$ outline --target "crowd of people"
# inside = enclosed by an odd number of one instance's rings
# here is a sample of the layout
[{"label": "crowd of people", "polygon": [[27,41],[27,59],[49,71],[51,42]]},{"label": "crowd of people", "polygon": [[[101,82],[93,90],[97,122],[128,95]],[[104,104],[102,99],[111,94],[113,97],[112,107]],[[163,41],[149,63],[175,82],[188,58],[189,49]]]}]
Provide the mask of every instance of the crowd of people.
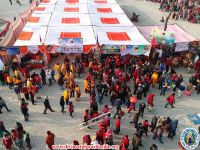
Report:
[{"label": "crowd of people", "polygon": [[[132,138],[127,135],[122,136],[120,146],[120,150],[125,150],[130,149],[130,142],[132,145],[132,149],[135,150],[139,149],[142,145],[143,141],[143,135],[148,136],[150,130],[152,133],[152,139],[158,139],[162,145],[164,142],[163,135],[166,131],[168,134],[168,138],[172,139],[176,134],[176,129],[178,125],[178,120],[173,119],[168,116],[160,116],[154,115],[151,121],[143,118],[145,115],[145,109],[151,112],[154,108],[154,97],[155,93],[149,91],[157,87],[160,91],[160,96],[166,96],[166,103],[163,107],[167,109],[169,105],[174,109],[175,99],[184,96],[190,96],[194,94],[196,89],[198,95],[200,92],[200,68],[193,74],[192,74],[188,82],[185,83],[181,74],[177,74],[167,59],[161,59],[156,62],[150,60],[144,56],[133,56],[127,55],[123,57],[116,55],[109,56],[100,59],[95,57],[95,55],[83,55],[77,57],[72,61],[66,56],[62,64],[56,63],[53,67],[41,69],[39,74],[33,71],[31,73],[28,68],[24,67],[23,68],[19,67],[15,68],[11,71],[8,66],[5,66],[3,71],[0,72],[0,81],[2,85],[6,85],[15,92],[20,104],[20,108],[26,122],[29,120],[29,114],[28,103],[30,100],[32,104],[37,106],[37,99],[44,99],[44,109],[43,114],[46,114],[48,109],[52,112],[56,111],[51,107],[48,96],[43,97],[38,95],[39,90],[47,84],[51,89],[51,85],[57,83],[60,90],[64,91],[60,98],[61,113],[65,113],[65,107],[72,119],[75,105],[71,100],[73,97],[78,103],[81,99],[81,90],[79,86],[75,81],[75,77],[79,78],[84,77],[84,92],[89,95],[89,105],[83,113],[83,126],[91,129],[91,119],[93,124],[98,120],[99,129],[96,131],[96,135],[92,136],[88,134],[83,136],[83,140],[82,143],[88,145],[103,144],[114,145],[114,134],[120,134],[122,124],[121,119],[126,113],[122,107],[127,107],[127,114],[134,110],[133,120],[129,123],[134,125],[133,126],[135,132]],[[8,149],[13,145],[14,140],[14,145],[23,150],[23,142],[22,137],[27,137],[26,143],[28,148],[31,149],[29,134],[23,130],[22,124],[18,123],[20,127],[20,134],[14,135],[19,130],[8,132],[5,128],[2,121],[1,124],[0,133],[3,138],[3,145]],[[55,134],[48,130],[45,142],[48,148],[51,150],[53,149]],[[9,111],[10,111],[1,97],[0,106],[0,110],[4,107]],[[104,104],[105,97],[109,97],[111,106]],[[115,121],[115,129],[111,129],[111,122],[113,118]],[[74,140],[72,144],[77,145],[82,142],[80,141]],[[150,149],[158,149],[156,145],[153,143]],[[108,113],[113,109],[116,109],[115,114]],[[102,111],[98,108],[103,106]],[[20,143],[15,143],[16,139]],[[102,115],[102,119],[98,118]],[[136,107],[138,103],[139,108]],[[171,93],[168,95],[165,93]]]},{"label": "crowd of people", "polygon": [[159,2],[160,4],[160,8],[158,9],[165,12],[169,12],[172,8],[173,9],[172,18],[178,20],[178,19],[182,19],[192,23],[200,23],[200,2],[197,0],[181,0],[179,1],[175,0],[175,3],[173,7],[173,0],[150,0],[153,2]]}]

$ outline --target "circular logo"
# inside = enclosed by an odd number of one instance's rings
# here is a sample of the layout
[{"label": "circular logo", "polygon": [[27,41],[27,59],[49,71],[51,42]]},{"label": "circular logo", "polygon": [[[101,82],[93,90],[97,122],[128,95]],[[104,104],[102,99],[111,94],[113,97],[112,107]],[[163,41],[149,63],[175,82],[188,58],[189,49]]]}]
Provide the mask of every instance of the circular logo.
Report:
[{"label": "circular logo", "polygon": [[185,128],[181,134],[180,139],[180,141],[181,143],[184,148],[188,150],[192,150],[196,148],[199,144],[199,135],[197,131],[193,128],[186,128],[186,130]]}]

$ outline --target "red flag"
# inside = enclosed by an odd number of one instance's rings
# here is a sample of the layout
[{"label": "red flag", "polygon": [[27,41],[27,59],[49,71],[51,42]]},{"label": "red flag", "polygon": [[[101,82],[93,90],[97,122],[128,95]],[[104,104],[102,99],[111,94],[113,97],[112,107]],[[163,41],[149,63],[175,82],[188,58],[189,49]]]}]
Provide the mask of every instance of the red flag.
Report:
[{"label": "red flag", "polygon": [[152,47],[155,48],[156,46],[156,39],[154,37],[151,42]]}]

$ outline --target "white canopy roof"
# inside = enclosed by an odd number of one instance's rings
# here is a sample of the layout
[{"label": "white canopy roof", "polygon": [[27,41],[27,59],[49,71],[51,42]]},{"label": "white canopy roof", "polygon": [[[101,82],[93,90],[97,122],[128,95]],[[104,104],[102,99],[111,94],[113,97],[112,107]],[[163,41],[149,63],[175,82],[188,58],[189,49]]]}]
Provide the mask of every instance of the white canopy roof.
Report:
[{"label": "white canopy roof", "polygon": [[136,27],[95,27],[95,30],[97,35],[98,41],[100,45],[106,44],[111,45],[150,45],[150,44],[140,33]]},{"label": "white canopy roof", "polygon": [[114,14],[90,14],[90,18],[91,18],[92,25],[99,26],[113,26],[111,27],[118,26],[134,26],[130,20],[129,20],[125,14],[116,14],[118,15]]},{"label": "white canopy roof", "polygon": [[59,14],[55,13],[54,15],[53,13],[50,21],[49,26],[67,26],[82,25],[91,25],[91,23],[90,19],[89,14]]},{"label": "white canopy roof", "polygon": [[41,43],[40,38],[42,41],[43,42],[44,41],[47,29],[47,27],[39,26],[35,26],[29,27],[31,26],[25,26],[19,36],[17,40],[14,45],[15,46],[30,46],[41,45]]},{"label": "white canopy roof", "polygon": [[70,5],[56,5],[54,10],[53,13],[74,13],[72,14],[77,13],[88,13],[88,9],[87,4],[70,4],[72,5],[68,4]]},{"label": "white canopy roof", "polygon": [[88,0],[88,3],[91,4],[111,4],[118,3],[114,0]]},{"label": "white canopy roof", "polygon": [[48,25],[50,20],[51,14],[32,14],[28,19],[26,25],[29,26],[35,26],[33,25],[37,26],[41,25],[42,26],[47,26]]},{"label": "white canopy roof", "polygon": [[33,13],[36,13],[39,14],[37,13],[42,14],[48,14],[53,12],[55,5],[38,5],[40,6],[36,7]]},{"label": "white canopy roof", "polygon": [[90,14],[99,13],[107,13],[105,14],[111,13],[115,13],[113,14],[117,13],[121,13],[124,14],[124,12],[118,4],[88,4],[88,10]]},{"label": "white canopy roof", "polygon": [[87,1],[88,0],[58,0],[57,3],[57,5],[70,4],[78,4],[85,3],[86,5]]},{"label": "white canopy roof", "polygon": [[58,0],[42,0],[40,3],[40,4],[45,5],[55,5],[57,1]]},{"label": "white canopy roof", "polygon": [[83,45],[92,45],[96,44],[96,40],[94,35],[93,28],[90,26],[73,26],[73,29],[71,26],[67,26],[65,27],[50,27],[49,26],[48,31],[46,35],[46,38],[44,43],[47,45],[51,45],[53,44],[58,45],[58,38],[83,38]]}]

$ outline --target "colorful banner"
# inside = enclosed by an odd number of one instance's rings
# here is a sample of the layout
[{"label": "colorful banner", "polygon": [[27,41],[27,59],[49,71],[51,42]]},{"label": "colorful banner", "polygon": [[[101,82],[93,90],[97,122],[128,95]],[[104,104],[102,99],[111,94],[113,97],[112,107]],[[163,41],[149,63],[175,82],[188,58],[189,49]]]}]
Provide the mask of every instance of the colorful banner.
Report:
[{"label": "colorful banner", "polygon": [[20,53],[19,47],[5,47],[5,51],[6,50],[8,54],[13,55],[21,54]]},{"label": "colorful banner", "polygon": [[147,46],[141,45],[136,46],[134,45],[130,45],[128,46],[121,46],[121,55],[123,56],[127,54],[134,55],[141,55],[145,54],[150,50],[151,46],[145,45]]},{"label": "colorful banner", "polygon": [[57,50],[61,53],[65,53],[67,54],[74,53],[82,53],[83,51],[83,39],[81,38],[59,38],[58,41],[59,45],[59,49]]},{"label": "colorful banner", "polygon": [[101,48],[101,53],[104,54],[120,54],[121,47],[118,45],[102,45]]},{"label": "colorful banner", "polygon": [[177,52],[184,51],[188,50],[189,48],[189,43],[185,42],[183,43],[176,43],[175,51]]},{"label": "colorful banner", "polygon": [[140,45],[136,46],[132,45],[102,45],[101,49],[101,53],[104,54],[121,54],[123,56],[128,54],[133,55],[142,55],[146,53],[150,50],[151,46],[150,45],[148,46]]},{"label": "colorful banner", "polygon": [[175,38],[173,33],[172,32],[164,31],[161,30],[157,28],[155,29],[153,29],[152,32],[150,36],[151,40],[154,38],[156,41],[156,43],[160,43],[169,45],[173,45],[175,41]]},{"label": "colorful banner", "polygon": [[38,47],[39,46],[28,46],[27,49],[28,47],[28,51],[34,54],[37,54],[39,52]]}]

